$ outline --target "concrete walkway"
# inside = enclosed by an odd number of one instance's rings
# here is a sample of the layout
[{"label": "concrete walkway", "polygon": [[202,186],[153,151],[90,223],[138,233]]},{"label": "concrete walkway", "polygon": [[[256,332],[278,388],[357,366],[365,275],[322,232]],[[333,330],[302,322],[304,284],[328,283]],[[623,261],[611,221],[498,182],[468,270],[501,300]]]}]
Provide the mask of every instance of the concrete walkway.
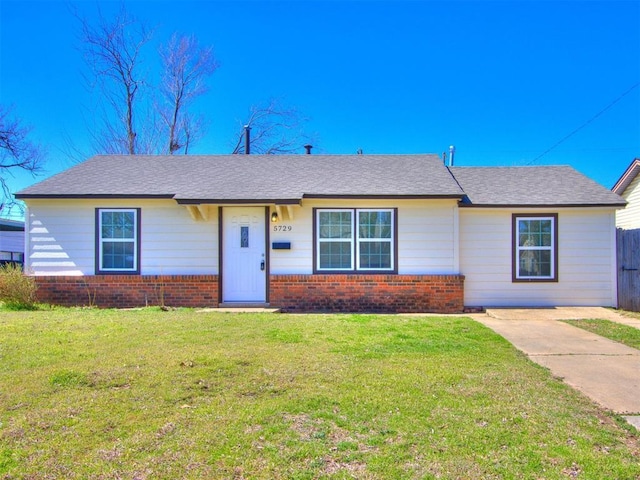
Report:
[{"label": "concrete walkway", "polygon": [[609,309],[599,308],[503,309],[503,308],[487,309],[486,314],[475,314],[471,316],[503,337],[528,356],[533,361],[549,369],[552,373],[602,406],[616,413],[629,415],[628,421],[640,429],[640,351],[559,321],[563,319],[608,319],[640,328],[640,321],[624,317]]}]

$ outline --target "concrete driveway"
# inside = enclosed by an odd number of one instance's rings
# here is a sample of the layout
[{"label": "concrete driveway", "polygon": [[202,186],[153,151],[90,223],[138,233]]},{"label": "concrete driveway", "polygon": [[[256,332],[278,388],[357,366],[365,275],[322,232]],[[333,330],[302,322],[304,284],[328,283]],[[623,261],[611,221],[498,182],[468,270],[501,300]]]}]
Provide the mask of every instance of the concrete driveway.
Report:
[{"label": "concrete driveway", "polygon": [[608,319],[640,328],[640,321],[623,317],[615,312],[604,308],[576,308],[518,309],[496,308],[487,309],[486,314],[477,314],[472,317],[502,336],[535,362],[549,369],[552,373],[602,406],[616,413],[630,415],[627,419],[640,430],[640,351],[559,321],[563,319],[580,319],[593,318]]}]

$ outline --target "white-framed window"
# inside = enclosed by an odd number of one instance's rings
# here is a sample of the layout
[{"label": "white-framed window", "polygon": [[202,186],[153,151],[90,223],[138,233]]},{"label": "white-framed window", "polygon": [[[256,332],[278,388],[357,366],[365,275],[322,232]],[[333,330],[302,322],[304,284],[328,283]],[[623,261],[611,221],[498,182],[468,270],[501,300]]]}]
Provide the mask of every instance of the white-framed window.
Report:
[{"label": "white-framed window", "polygon": [[139,273],[139,266],[140,246],[139,242],[140,222],[140,209],[119,209],[104,208],[96,210],[97,244],[97,273]]},{"label": "white-framed window", "polygon": [[18,263],[22,264],[24,260],[24,253],[20,252],[0,251],[0,264],[8,263],[9,262]]},{"label": "white-framed window", "polygon": [[395,209],[317,209],[315,217],[316,225],[316,261],[315,270],[321,272],[351,272],[355,271],[384,272],[395,272],[395,255],[396,230],[395,221],[396,213]]},{"label": "white-framed window", "polygon": [[354,212],[351,210],[317,210],[317,264],[318,270],[331,271],[354,270],[354,239],[353,216]]},{"label": "white-framed window", "polygon": [[557,254],[558,249],[557,214],[525,214],[514,214],[513,219],[513,281],[557,281],[557,268],[558,263]]}]

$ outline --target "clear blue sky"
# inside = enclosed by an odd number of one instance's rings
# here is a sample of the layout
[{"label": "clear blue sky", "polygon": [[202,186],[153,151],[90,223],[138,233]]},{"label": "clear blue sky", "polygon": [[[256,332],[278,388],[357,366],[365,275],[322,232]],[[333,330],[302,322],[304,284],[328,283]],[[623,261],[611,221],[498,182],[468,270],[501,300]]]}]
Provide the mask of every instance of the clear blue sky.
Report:
[{"label": "clear blue sky", "polygon": [[[164,41],[174,32],[193,34],[204,44],[213,45],[220,67],[211,79],[209,92],[198,103],[210,123],[207,136],[193,149],[193,153],[229,153],[231,140],[250,105],[277,96],[309,117],[306,130],[317,135],[317,153],[354,153],[361,147],[365,153],[441,153],[456,144],[456,165],[526,165],[580,126],[587,125],[532,164],[569,164],[609,188],[634,158],[640,156],[640,18],[640,1],[497,1],[290,1],[226,1],[166,2],[143,0],[126,2],[128,11],[155,28],[155,41]],[[72,165],[66,152],[66,137],[82,148],[88,145],[85,121],[93,101],[81,78],[86,67],[78,47],[78,21],[72,16],[69,1],[0,1],[0,103],[14,105],[16,113],[33,128],[32,138],[47,147],[46,177]],[[74,2],[82,15],[93,18],[99,4],[106,15],[116,10],[119,2]],[[20,175],[10,180],[15,191],[39,180]],[[153,77],[155,52],[151,46],[145,67]],[[630,92],[605,111],[601,111],[626,92]]]}]

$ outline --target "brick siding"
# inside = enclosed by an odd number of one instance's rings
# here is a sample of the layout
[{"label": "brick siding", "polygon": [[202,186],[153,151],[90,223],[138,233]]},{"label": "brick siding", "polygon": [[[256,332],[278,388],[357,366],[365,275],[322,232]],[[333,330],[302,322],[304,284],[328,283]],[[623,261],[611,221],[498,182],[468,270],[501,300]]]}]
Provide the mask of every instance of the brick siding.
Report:
[{"label": "brick siding", "polygon": [[462,313],[464,308],[464,275],[359,275],[272,275],[270,281],[270,305],[291,312],[319,311],[338,312],[389,312],[406,313],[415,312]]},{"label": "brick siding", "polygon": [[90,305],[106,308],[125,308],[158,305],[177,307],[213,307],[218,305],[218,275],[143,275],[97,275],[93,276],[34,276],[38,286],[37,295],[40,302],[66,306],[86,306]]},{"label": "brick siding", "polygon": [[[464,276],[460,275],[270,275],[270,304],[287,312],[378,312],[398,313],[415,312],[460,313],[464,308]],[[216,307],[218,303],[218,275],[213,275],[97,275],[93,276],[34,276],[38,286],[38,297],[41,302],[67,306],[79,306],[92,305],[104,308],[122,308],[161,305],[180,307]]]}]

